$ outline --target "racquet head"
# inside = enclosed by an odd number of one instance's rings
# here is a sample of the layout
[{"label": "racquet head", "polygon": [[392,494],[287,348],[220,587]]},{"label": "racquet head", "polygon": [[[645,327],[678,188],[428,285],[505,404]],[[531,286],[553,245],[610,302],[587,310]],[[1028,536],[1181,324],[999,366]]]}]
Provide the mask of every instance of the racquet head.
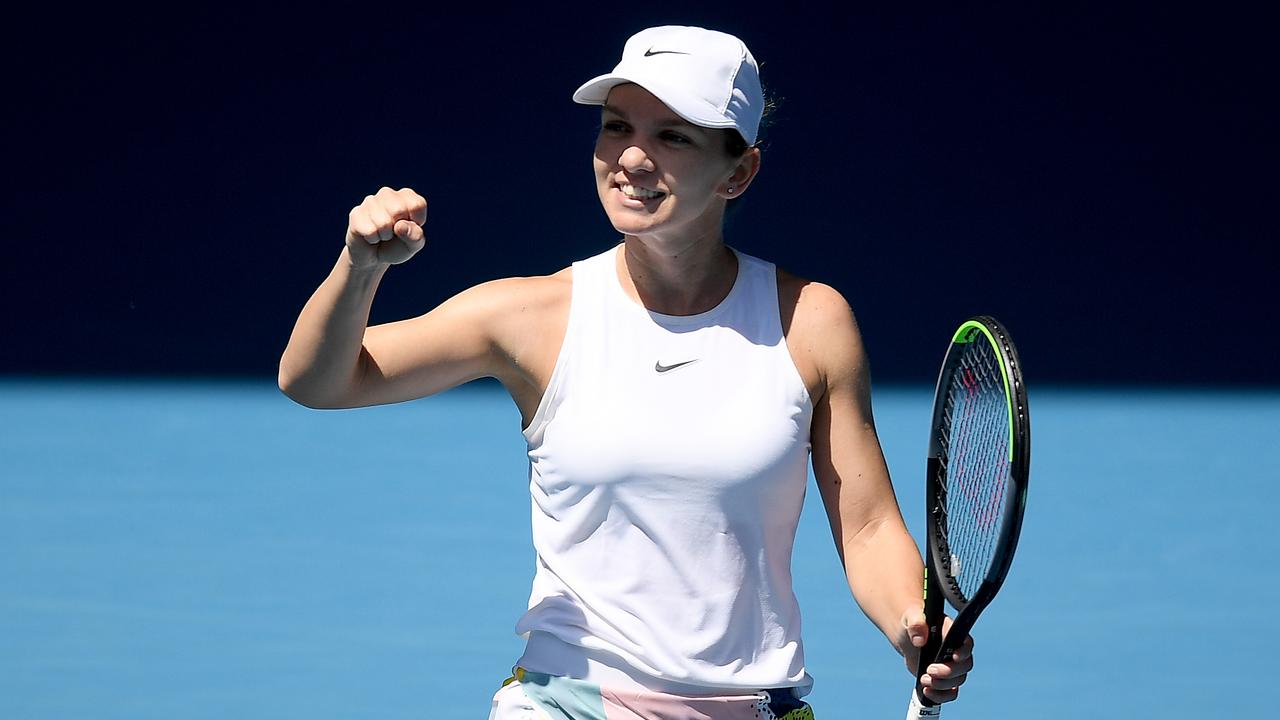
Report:
[{"label": "racquet head", "polygon": [[1017,353],[1006,329],[992,317],[980,315],[963,323],[954,335],[940,372],[935,397],[929,450],[928,505],[928,538],[933,572],[948,603],[960,612],[976,604],[968,615],[975,616],[999,589],[1010,567],[1020,531],[1028,484],[1030,426],[1025,386]]}]

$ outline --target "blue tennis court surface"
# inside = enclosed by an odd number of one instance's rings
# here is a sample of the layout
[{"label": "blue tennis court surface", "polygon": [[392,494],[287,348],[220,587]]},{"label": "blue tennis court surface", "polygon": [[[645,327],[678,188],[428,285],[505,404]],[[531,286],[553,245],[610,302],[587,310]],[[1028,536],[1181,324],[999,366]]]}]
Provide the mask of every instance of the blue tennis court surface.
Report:
[{"label": "blue tennis court surface", "polygon": [[[521,647],[511,628],[524,606],[532,571],[524,449],[513,404],[493,386],[474,386],[416,403],[358,411],[316,412],[293,405],[268,382],[23,381],[0,380],[0,717],[35,720],[62,718],[480,718]],[[947,718],[1242,717],[1269,703],[1269,660],[1278,639],[1271,612],[1280,584],[1269,556],[1280,477],[1280,392],[1032,389],[1032,478],[1024,535],[1006,587],[976,629],[978,668]],[[811,487],[795,556],[815,708],[823,720],[902,717],[911,682],[896,655],[862,617],[845,586],[816,493]],[[919,539],[924,445],[931,391],[921,388],[880,388],[875,396],[878,427],[909,524]]]}]

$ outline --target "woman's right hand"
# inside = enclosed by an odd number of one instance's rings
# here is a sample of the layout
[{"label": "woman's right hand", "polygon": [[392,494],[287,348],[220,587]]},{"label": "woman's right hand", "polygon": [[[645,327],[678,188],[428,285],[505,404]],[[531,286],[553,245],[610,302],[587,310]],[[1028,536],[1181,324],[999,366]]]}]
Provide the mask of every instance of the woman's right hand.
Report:
[{"label": "woman's right hand", "polygon": [[384,186],[376,194],[367,196],[362,203],[351,210],[346,237],[346,245],[352,268],[363,269],[402,263],[418,252],[425,244],[423,227],[427,213],[426,199],[407,187],[396,191]]}]

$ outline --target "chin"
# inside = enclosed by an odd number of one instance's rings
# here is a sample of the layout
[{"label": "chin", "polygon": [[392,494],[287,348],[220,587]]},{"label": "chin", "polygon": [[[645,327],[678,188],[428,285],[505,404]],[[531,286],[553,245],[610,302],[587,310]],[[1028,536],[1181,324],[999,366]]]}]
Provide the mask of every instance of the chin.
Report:
[{"label": "chin", "polygon": [[644,237],[652,234],[650,228],[646,227],[640,227],[633,225],[613,223],[613,227],[616,232],[621,235],[633,237]]},{"label": "chin", "polygon": [[608,219],[615,230],[623,235],[645,235],[653,232],[664,224],[652,216],[646,217],[631,213],[607,212]]}]

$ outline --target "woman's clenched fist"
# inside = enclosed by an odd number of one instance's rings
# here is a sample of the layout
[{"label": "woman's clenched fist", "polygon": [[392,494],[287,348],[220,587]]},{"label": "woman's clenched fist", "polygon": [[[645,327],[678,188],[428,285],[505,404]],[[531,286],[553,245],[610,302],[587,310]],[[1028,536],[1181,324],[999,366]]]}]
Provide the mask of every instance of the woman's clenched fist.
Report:
[{"label": "woman's clenched fist", "polygon": [[426,199],[409,188],[395,190],[384,186],[376,194],[367,196],[362,203],[350,211],[346,243],[352,266],[362,268],[403,263],[425,246],[423,226],[427,213]]}]

